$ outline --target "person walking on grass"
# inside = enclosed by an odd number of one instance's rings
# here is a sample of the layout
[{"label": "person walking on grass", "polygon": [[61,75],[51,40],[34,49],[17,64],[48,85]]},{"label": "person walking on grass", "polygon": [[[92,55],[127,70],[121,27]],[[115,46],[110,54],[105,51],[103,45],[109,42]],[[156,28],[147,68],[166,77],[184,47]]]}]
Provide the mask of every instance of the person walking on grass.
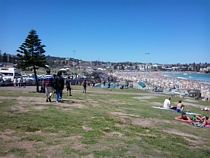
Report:
[{"label": "person walking on grass", "polygon": [[53,81],[54,79],[52,75],[50,75],[50,70],[48,70],[47,69],[46,74],[44,81],[44,83],[46,98],[46,102],[49,102],[47,101],[51,102],[51,97],[53,94]]},{"label": "person walking on grass", "polygon": [[17,85],[17,78],[15,77],[13,81],[13,84],[15,88]]},{"label": "person walking on grass", "polygon": [[86,79],[84,80],[82,86],[83,84],[83,93],[86,93],[87,87],[87,83]]},{"label": "person walking on grass", "polygon": [[66,81],[67,94],[68,96],[72,96],[71,91],[71,80],[69,75]]},{"label": "person walking on grass", "polygon": [[18,86],[19,87],[21,87],[21,78],[20,76],[17,80]]},{"label": "person walking on grass", "polygon": [[23,86],[25,89],[26,85],[26,78],[24,76],[22,79]]},{"label": "person walking on grass", "polygon": [[64,80],[61,74],[61,72],[58,72],[56,77],[55,78],[55,84],[54,85],[56,93],[56,101],[57,103],[62,101],[62,92],[64,88]]}]

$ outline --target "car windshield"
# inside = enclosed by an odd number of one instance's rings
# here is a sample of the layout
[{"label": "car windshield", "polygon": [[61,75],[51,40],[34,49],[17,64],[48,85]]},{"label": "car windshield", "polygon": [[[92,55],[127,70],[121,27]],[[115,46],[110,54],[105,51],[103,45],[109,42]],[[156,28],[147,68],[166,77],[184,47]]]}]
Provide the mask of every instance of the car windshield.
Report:
[{"label": "car windshield", "polygon": [[13,76],[13,73],[1,73],[5,76]]},{"label": "car windshield", "polygon": [[17,76],[21,76],[21,74],[19,73],[15,73],[16,78]]}]

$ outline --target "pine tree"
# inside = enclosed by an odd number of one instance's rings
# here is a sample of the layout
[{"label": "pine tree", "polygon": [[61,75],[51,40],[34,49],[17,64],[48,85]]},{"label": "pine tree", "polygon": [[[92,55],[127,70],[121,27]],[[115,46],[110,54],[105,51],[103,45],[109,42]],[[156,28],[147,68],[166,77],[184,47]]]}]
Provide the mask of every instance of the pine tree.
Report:
[{"label": "pine tree", "polygon": [[6,64],[7,60],[7,56],[6,51],[3,55],[3,62],[5,62]]},{"label": "pine tree", "polygon": [[0,62],[3,62],[3,57],[1,53],[1,49],[0,51]]},{"label": "pine tree", "polygon": [[33,70],[36,84],[36,89],[38,93],[39,91],[39,85],[37,75],[37,69],[40,67],[45,67],[46,63],[46,59],[44,54],[45,52],[44,47],[46,46],[41,44],[41,41],[38,36],[35,30],[31,30],[24,43],[22,43],[22,44],[17,51],[18,52],[17,57],[17,67],[22,69],[23,70],[30,68]]}]

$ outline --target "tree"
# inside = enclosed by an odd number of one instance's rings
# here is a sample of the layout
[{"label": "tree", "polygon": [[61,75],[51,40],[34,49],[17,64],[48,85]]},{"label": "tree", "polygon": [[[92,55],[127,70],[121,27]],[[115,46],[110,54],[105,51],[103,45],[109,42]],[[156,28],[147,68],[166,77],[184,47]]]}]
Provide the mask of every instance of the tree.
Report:
[{"label": "tree", "polygon": [[0,62],[3,62],[3,57],[1,53],[1,49],[0,51]]},{"label": "tree", "polygon": [[33,70],[36,84],[36,89],[38,93],[39,91],[39,85],[37,75],[37,69],[40,67],[45,67],[46,63],[46,59],[44,54],[45,52],[44,47],[46,46],[41,44],[41,41],[38,36],[35,30],[31,30],[28,35],[24,43],[22,43],[22,44],[17,51],[18,52],[17,57],[17,67],[22,69],[23,70],[30,68]]},{"label": "tree", "polygon": [[7,60],[7,56],[6,51],[3,55],[3,62],[5,62],[6,64]]}]

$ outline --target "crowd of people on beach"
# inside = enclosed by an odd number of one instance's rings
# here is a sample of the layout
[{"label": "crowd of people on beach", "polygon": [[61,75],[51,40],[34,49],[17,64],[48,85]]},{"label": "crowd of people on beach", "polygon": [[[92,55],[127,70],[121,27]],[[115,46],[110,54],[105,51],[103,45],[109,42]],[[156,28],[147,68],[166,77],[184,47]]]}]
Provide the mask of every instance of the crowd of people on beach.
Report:
[{"label": "crowd of people on beach", "polygon": [[188,80],[184,79],[165,76],[160,72],[148,72],[130,71],[117,71],[110,74],[112,75],[115,77],[116,77],[122,81],[125,80],[129,80],[135,82],[133,83],[143,82],[146,84],[148,89],[152,89],[155,87],[161,87],[166,91],[171,89],[182,90],[200,90],[201,92],[201,97],[205,98],[209,98],[210,96],[210,84],[208,84],[193,80]]},{"label": "crowd of people on beach", "polygon": [[[209,97],[210,92],[210,85],[209,85],[195,81],[186,80],[174,78],[170,78],[165,76],[158,72],[122,72],[118,71],[120,72],[115,72],[111,74],[116,77],[122,81],[129,80],[133,81],[134,82],[138,82],[142,81],[151,87],[154,86],[158,86],[162,87],[166,89],[174,88],[181,89],[200,89],[203,95],[207,97]],[[52,97],[55,93],[55,97],[56,103],[58,103],[62,102],[63,98],[63,91],[66,86],[67,95],[72,97],[72,90],[71,83],[72,79],[71,76],[68,76],[67,79],[64,79],[61,72],[60,71],[56,74],[52,75],[50,74],[50,70],[47,70],[43,81],[42,82],[42,88],[45,93],[46,98],[46,102],[52,102]],[[208,116],[203,116],[199,114],[191,113],[187,112],[189,113],[183,112],[185,107],[181,100],[180,99],[175,107],[171,103],[171,97],[164,99],[163,107],[158,107],[161,109],[167,109],[175,111],[181,114],[180,116],[175,117],[176,120],[192,124],[196,126],[203,127],[209,126],[210,128],[210,120]],[[15,78],[13,83],[15,87],[19,87],[23,86],[24,87],[26,86],[24,78],[19,77],[21,78]],[[88,81],[85,78],[82,83],[83,88],[82,92],[85,93],[87,92]],[[110,86],[109,84],[108,89]]]}]

